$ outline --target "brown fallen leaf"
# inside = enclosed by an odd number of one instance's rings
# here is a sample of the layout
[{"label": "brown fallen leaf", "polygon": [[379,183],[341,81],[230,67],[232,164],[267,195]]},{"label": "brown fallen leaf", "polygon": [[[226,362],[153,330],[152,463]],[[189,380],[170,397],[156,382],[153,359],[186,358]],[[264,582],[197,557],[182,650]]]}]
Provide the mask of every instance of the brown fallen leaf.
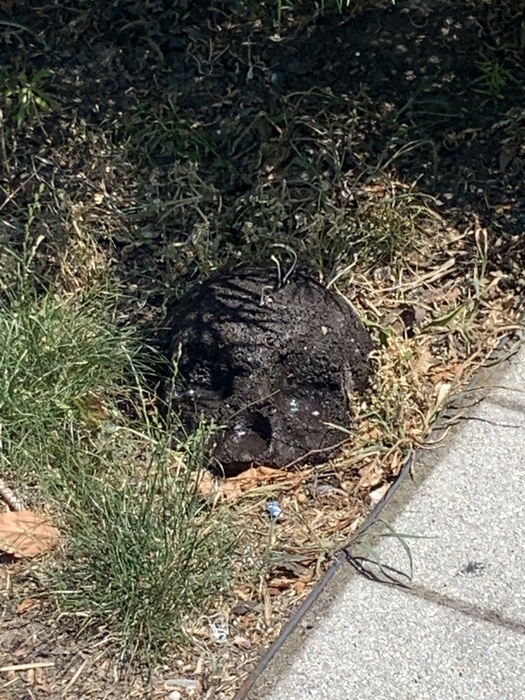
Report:
[{"label": "brown fallen leaf", "polygon": [[297,580],[293,585],[293,589],[294,588],[297,595],[302,595],[307,585],[312,581],[314,574],[314,569],[311,569],[300,576]]},{"label": "brown fallen leaf", "polygon": [[383,469],[376,462],[372,462],[358,470],[360,478],[356,488],[371,488],[382,482],[384,478]]},{"label": "brown fallen leaf", "polygon": [[293,586],[294,589],[297,596],[298,596],[302,595],[306,587],[307,583],[305,580],[299,579]]},{"label": "brown fallen leaf", "polygon": [[412,370],[417,381],[418,379],[424,379],[427,374],[429,369],[435,364],[435,360],[429,348],[425,346],[422,346],[415,351],[411,360]]},{"label": "brown fallen leaf", "polygon": [[22,557],[31,558],[42,554],[54,547],[57,543],[59,538],[59,530],[47,522],[46,518],[29,510],[23,511],[12,511],[0,513],[0,551],[18,558]]},{"label": "brown fallen leaf", "polygon": [[278,576],[270,579],[267,583],[268,591],[271,596],[277,595],[284,590],[288,590],[292,585],[294,581],[291,578],[283,576]]},{"label": "brown fallen leaf", "polygon": [[271,483],[277,480],[282,480],[291,475],[285,471],[263,466],[251,467],[234,477],[224,480],[221,484],[223,496],[227,499],[231,499],[239,497],[244,493],[264,483]]},{"label": "brown fallen leaf", "polygon": [[238,498],[247,492],[255,488],[264,484],[268,485],[277,482],[283,485],[293,485],[299,483],[304,477],[304,473],[300,472],[290,472],[285,470],[263,466],[258,466],[249,468],[236,476],[227,478],[222,480],[215,480],[211,475],[204,473],[200,478],[197,486],[198,492],[201,496],[208,497],[212,495],[218,495],[224,499],[231,500]]},{"label": "brown fallen leaf", "polygon": [[19,604],[16,610],[17,615],[21,615],[31,608],[39,604],[39,600],[35,598],[24,598]]}]

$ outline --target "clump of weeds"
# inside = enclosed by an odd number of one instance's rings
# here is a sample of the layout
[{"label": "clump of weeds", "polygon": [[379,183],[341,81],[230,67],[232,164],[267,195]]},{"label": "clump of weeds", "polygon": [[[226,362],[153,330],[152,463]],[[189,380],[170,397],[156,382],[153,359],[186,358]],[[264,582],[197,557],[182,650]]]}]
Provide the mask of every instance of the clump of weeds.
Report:
[{"label": "clump of weeds", "polygon": [[40,570],[37,564],[42,596],[61,612],[60,619],[73,621],[74,627],[104,640],[124,658],[155,659],[170,643],[183,638],[183,618],[191,611],[201,611],[212,597],[227,586],[235,535],[229,515],[209,503],[204,504],[197,491],[198,475],[205,465],[204,456],[208,433],[204,426],[194,435],[174,441],[149,393],[144,372],[154,353],[142,344],[131,329],[116,327],[111,311],[116,301],[109,289],[90,289],[64,296],[51,284],[42,292],[31,273],[34,248],[10,266],[17,283],[0,286],[0,378],[1,469],[3,479],[30,507],[46,511],[62,531],[61,546]]}]

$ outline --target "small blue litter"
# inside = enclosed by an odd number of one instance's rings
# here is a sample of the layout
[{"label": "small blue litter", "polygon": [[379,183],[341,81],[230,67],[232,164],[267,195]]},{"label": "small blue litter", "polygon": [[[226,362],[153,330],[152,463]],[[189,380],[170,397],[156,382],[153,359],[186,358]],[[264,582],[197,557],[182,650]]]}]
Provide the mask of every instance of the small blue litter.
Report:
[{"label": "small blue litter", "polygon": [[282,515],[282,511],[277,501],[272,500],[267,503],[266,508],[266,512],[270,518],[270,519],[275,520]]}]

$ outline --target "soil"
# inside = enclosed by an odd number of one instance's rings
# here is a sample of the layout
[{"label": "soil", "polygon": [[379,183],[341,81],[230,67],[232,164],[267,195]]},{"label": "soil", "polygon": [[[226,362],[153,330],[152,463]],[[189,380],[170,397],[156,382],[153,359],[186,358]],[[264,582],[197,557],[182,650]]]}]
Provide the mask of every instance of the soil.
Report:
[{"label": "soil", "polygon": [[280,279],[276,268],[251,268],[220,275],[192,289],[172,310],[169,324],[171,355],[177,362],[183,384],[171,391],[174,414],[182,416],[187,429],[196,430],[202,415],[216,426],[224,426],[214,437],[213,455],[220,472],[232,475],[255,464],[282,467],[296,465],[305,457],[316,463],[326,460],[345,435],[328,425],[348,426],[347,394],[364,391],[370,374],[367,358],[373,347],[370,337],[346,301],[304,274],[294,273],[286,280]]}]

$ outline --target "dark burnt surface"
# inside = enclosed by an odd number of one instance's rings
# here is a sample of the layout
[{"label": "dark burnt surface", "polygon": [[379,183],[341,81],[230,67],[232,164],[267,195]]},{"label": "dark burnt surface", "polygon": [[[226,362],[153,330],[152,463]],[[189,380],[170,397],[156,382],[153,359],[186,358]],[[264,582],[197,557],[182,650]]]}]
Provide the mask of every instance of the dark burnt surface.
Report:
[{"label": "dark burnt surface", "polygon": [[371,338],[344,299],[303,274],[297,272],[283,285],[276,269],[250,268],[223,274],[194,288],[171,310],[169,321],[171,358],[178,358],[179,382],[170,384],[171,405],[181,417],[187,429],[195,429],[201,416],[221,427],[213,438],[214,461],[227,475],[256,464],[285,466],[309,454],[310,458],[324,459],[345,434],[325,424],[348,426],[347,391],[364,391],[370,374],[367,358],[372,348]]}]

